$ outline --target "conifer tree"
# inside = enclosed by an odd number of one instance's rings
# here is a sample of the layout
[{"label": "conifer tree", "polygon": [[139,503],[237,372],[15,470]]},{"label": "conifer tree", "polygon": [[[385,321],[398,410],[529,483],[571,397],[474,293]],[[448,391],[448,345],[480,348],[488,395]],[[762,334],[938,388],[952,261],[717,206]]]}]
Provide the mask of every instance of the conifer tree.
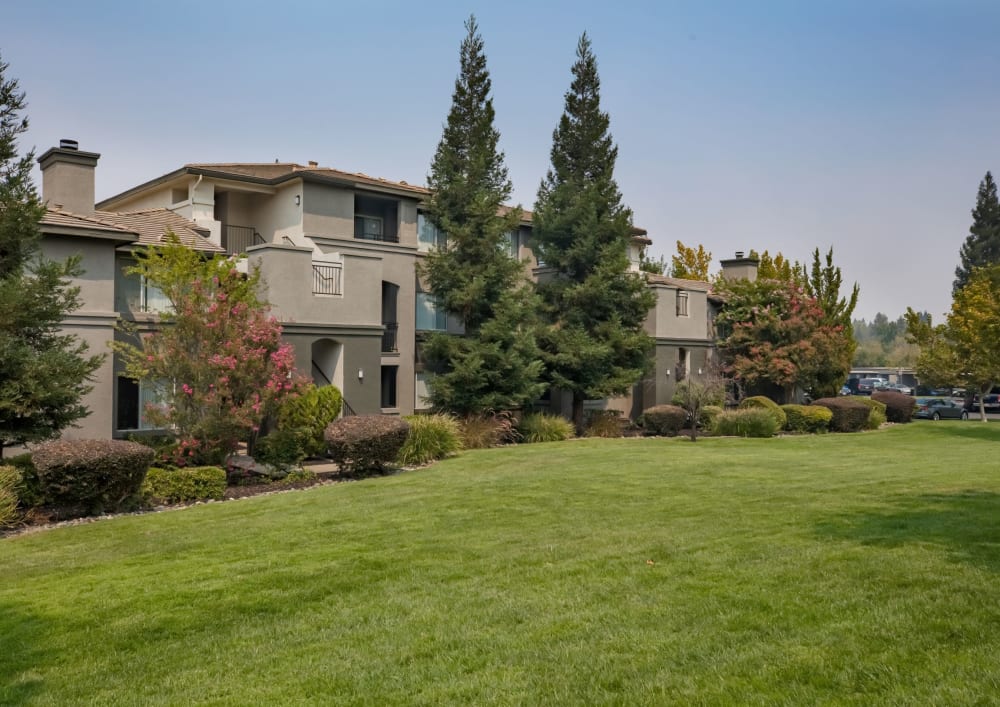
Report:
[{"label": "conifer tree", "polygon": [[967,284],[971,277],[974,268],[1000,264],[1000,204],[998,200],[996,183],[988,170],[979,186],[975,208],[972,210],[973,222],[970,228],[970,232],[960,250],[960,264],[955,273],[956,278],[953,284],[953,294],[957,294],[959,290]]},{"label": "conifer tree", "polygon": [[80,400],[90,389],[89,378],[102,362],[103,355],[87,356],[87,344],[75,336],[62,333],[61,324],[65,316],[79,307],[79,288],[71,286],[70,279],[82,275],[78,257],[62,262],[48,261],[41,256],[41,235],[39,224],[45,212],[30,175],[34,157],[33,150],[18,158],[17,137],[28,129],[28,119],[21,115],[26,106],[25,97],[16,79],[6,79],[8,65],[0,61],[0,457],[4,447],[52,438],[89,412]]},{"label": "conifer tree", "polygon": [[533,220],[533,236],[539,259],[555,272],[538,285],[546,325],[540,338],[550,384],[572,393],[574,423],[582,429],[584,400],[626,393],[646,372],[653,341],[644,331],[645,320],[655,301],[643,278],[629,271],[627,250],[633,231],[631,210],[624,205],[613,174],[618,151],[609,132],[609,116],[600,108],[600,81],[589,38],[584,34],[578,42],[571,86],[565,96],[565,109],[553,136],[551,166],[539,189]]},{"label": "conifer tree", "polygon": [[[474,16],[465,23],[467,33],[460,50],[460,71],[455,83],[452,104],[427,180],[431,191],[426,210],[431,222],[447,234],[447,245],[430,253],[421,270],[438,305],[461,323],[465,334],[461,338],[437,332],[428,341],[424,351],[432,373],[429,383],[431,400],[435,407],[462,414],[475,414],[486,410],[518,408],[538,397],[545,388],[539,381],[542,367],[534,337],[532,292],[527,285],[522,264],[510,256],[507,247],[509,234],[517,231],[522,215],[521,209],[504,207],[513,189],[499,148],[499,131],[495,128],[490,79],[483,44]],[[494,325],[496,321],[506,322],[507,328]]]}]

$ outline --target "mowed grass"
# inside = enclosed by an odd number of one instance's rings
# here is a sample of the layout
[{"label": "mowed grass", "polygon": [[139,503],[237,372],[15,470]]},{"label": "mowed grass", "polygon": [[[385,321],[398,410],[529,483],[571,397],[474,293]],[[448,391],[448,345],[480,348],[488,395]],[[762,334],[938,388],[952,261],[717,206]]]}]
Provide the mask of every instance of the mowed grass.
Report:
[{"label": "mowed grass", "polygon": [[862,434],[751,440],[585,440],[469,452],[431,468],[384,478],[47,531],[0,540],[0,702],[16,704],[719,704],[974,704],[1000,701],[1000,424],[925,422]]}]

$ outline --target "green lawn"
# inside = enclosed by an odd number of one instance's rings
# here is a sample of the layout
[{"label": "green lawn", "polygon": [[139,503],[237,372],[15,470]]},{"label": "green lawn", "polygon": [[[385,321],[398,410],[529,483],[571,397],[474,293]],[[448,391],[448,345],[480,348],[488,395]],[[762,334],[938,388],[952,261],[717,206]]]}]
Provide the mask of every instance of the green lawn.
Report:
[{"label": "green lawn", "polygon": [[427,704],[968,704],[1000,701],[1000,424],[921,422],[871,433],[753,440],[589,440],[471,452],[428,469],[396,476],[58,529],[0,540],[0,702],[19,704],[275,704],[298,703]]}]

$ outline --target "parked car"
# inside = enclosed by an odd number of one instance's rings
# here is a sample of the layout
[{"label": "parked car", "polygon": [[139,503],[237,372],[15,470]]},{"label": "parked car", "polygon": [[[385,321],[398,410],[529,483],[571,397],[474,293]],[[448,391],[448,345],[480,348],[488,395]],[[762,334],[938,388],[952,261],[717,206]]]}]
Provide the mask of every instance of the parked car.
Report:
[{"label": "parked car", "polygon": [[839,395],[844,396],[849,396],[853,394],[852,390],[849,386],[845,385],[839,390]]},{"label": "parked car", "polygon": [[[983,395],[983,406],[984,410],[993,412],[1000,411],[1000,387],[994,387],[989,394]],[[978,411],[980,406],[979,400],[981,395],[976,394],[972,399],[969,409]]]},{"label": "parked car", "polygon": [[884,387],[883,390],[889,390],[901,393],[907,395],[913,395],[913,388],[904,384],[900,383],[892,383],[894,384],[889,384]]},{"label": "parked car", "polygon": [[882,390],[887,384],[887,380],[880,378],[864,378],[859,381],[857,389],[858,394],[869,395],[876,390]]},{"label": "parked car", "polygon": [[964,420],[968,419],[968,412],[961,405],[950,399],[940,398],[932,398],[920,397],[916,399],[916,409],[913,416],[917,418],[936,420],[945,419],[959,419]]}]

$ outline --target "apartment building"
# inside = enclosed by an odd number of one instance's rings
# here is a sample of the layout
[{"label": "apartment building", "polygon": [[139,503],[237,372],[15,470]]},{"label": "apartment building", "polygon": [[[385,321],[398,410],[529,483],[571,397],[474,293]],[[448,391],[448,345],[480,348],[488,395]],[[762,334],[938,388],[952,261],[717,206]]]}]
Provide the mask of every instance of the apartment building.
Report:
[{"label": "apartment building", "polygon": [[[296,367],[320,385],[337,384],[353,412],[407,414],[426,407],[427,382],[420,356],[420,340],[431,331],[461,331],[435,304],[417,276],[417,261],[445,240],[420,210],[429,193],[424,187],[309,164],[281,163],[189,164],[94,204],[94,173],[100,155],[79,150],[73,141],[65,141],[39,158],[48,213],[42,224],[45,251],[49,258],[80,254],[86,274],[79,280],[84,306],[67,321],[67,329],[84,337],[95,351],[108,350],[119,318],[135,322],[140,330],[155,326],[157,312],[164,305],[155,289],[122,271],[131,263],[133,250],[161,241],[169,229],[187,245],[208,253],[243,254],[261,270],[267,298],[296,352]],[[589,407],[611,407],[633,416],[650,405],[669,401],[677,381],[707,368],[714,339],[711,323],[713,302],[709,283],[648,276],[658,302],[646,326],[658,344],[649,376],[628,397],[591,402]],[[67,436],[92,437],[121,436],[146,426],[142,411],[151,393],[136,382],[119,376],[115,360],[109,355],[86,402],[93,414]],[[526,261],[526,276],[545,276],[530,250],[531,213],[525,212],[519,228],[508,236],[510,256]],[[637,272],[641,250],[650,243],[643,230],[636,229],[629,255]],[[556,411],[566,411],[567,397],[556,393],[543,402]]]}]

